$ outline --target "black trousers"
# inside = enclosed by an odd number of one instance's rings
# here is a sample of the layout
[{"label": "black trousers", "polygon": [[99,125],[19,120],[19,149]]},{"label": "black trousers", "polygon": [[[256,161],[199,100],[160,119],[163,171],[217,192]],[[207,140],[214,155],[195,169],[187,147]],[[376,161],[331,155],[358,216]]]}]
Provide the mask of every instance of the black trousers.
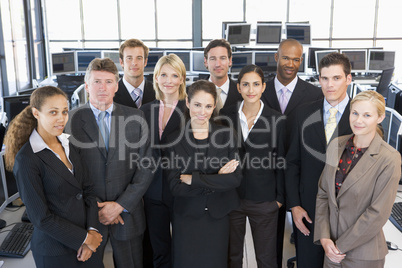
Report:
[{"label": "black trousers", "polygon": [[310,235],[306,236],[298,230],[293,222],[293,228],[295,241],[296,251],[296,260],[298,268],[323,268],[324,257],[325,253],[321,245],[317,245],[313,243],[314,232],[314,228],[313,224],[308,223],[307,221],[303,220],[303,221],[306,226],[310,231]]},{"label": "black trousers", "polygon": [[239,208],[233,211],[229,214],[230,220],[230,233],[229,256],[229,268],[242,268],[244,240],[246,229],[246,216],[249,220],[251,229],[258,268],[277,268],[276,251],[277,230],[278,212],[279,209],[276,201],[266,202],[258,202],[247,200],[241,200],[241,204]]},{"label": "black trousers", "polygon": [[172,220],[173,214],[172,206],[165,202],[151,199],[147,198],[144,198],[144,207],[150,243],[152,247],[153,255],[153,268],[172,268],[172,243],[171,232],[170,228]]}]

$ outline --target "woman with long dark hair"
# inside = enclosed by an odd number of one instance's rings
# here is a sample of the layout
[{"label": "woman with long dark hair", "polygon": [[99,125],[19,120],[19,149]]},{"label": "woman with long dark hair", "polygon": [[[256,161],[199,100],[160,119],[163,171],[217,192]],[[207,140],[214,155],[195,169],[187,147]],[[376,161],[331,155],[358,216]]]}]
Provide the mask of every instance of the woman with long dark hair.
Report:
[{"label": "woman with long dark hair", "polygon": [[93,184],[87,179],[85,168],[82,164],[76,148],[69,143],[68,136],[63,131],[68,119],[68,102],[66,94],[56,87],[47,86],[36,89],[30,97],[30,104],[11,122],[5,138],[5,158],[7,169],[13,170],[20,195],[26,207],[28,216],[34,227],[31,243],[31,247],[36,266],[41,267],[103,267],[103,263],[97,256],[92,254],[101,243],[103,237],[97,232],[98,220],[98,210],[95,197],[92,193]]}]

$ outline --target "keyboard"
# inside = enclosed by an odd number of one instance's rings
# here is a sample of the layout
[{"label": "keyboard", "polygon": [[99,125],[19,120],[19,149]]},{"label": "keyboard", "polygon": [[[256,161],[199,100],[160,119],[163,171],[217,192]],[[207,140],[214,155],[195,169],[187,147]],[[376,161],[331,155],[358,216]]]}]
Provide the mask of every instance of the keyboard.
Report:
[{"label": "keyboard", "polygon": [[402,233],[402,202],[397,202],[393,204],[393,206],[390,218],[389,219]]},{"label": "keyboard", "polygon": [[3,256],[15,258],[23,258],[27,254],[30,249],[30,243],[33,231],[33,227],[32,223],[22,222],[18,223],[12,228],[0,247],[0,256]]}]

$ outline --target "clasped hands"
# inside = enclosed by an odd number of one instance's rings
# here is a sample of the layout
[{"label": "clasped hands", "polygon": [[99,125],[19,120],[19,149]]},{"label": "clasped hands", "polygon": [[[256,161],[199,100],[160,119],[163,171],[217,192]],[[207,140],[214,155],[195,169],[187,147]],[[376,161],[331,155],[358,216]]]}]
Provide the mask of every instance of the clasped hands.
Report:
[{"label": "clasped hands", "polygon": [[332,240],[327,238],[323,238],[319,240],[322,246],[325,251],[326,256],[333,262],[336,263],[340,263],[346,256],[347,255],[340,252],[340,251]]},{"label": "clasped hands", "polygon": [[[224,165],[218,172],[218,174],[228,174],[234,172],[239,164],[239,161],[234,159]],[[186,174],[181,174],[180,178],[181,182],[187,184],[187,185],[191,185],[192,181],[192,175]]]},{"label": "clasped hands", "polygon": [[98,248],[102,241],[102,235],[96,231],[94,230],[89,230],[86,239],[77,252],[77,257],[78,261],[86,262],[92,255],[93,252],[96,252],[97,247]]}]

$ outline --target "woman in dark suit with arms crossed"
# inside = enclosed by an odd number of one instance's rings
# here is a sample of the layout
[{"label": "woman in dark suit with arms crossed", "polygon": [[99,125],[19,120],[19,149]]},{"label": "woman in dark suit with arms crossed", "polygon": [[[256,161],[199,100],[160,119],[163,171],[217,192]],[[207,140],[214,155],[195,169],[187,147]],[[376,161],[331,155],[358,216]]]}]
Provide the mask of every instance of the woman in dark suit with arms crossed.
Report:
[{"label": "woman in dark suit with arms crossed", "polygon": [[316,206],[314,241],[321,244],[325,251],[324,267],[361,268],[377,268],[384,267],[385,257],[388,251],[382,228],[388,219],[395,199],[398,184],[401,174],[401,156],[397,151],[385,142],[379,134],[378,125],[385,118],[385,102],[383,97],[375,91],[368,90],[358,94],[351,102],[350,123],[353,134],[334,139],[330,144],[327,151],[327,162],[320,178]]},{"label": "woman in dark suit with arms crossed", "polygon": [[168,177],[174,199],[173,214],[173,262],[175,268],[201,267],[218,268],[227,267],[227,261],[229,237],[229,212],[238,207],[239,201],[236,189],[239,185],[242,177],[240,167],[236,158],[237,153],[236,140],[230,129],[215,124],[211,118],[215,108],[217,99],[216,88],[213,83],[203,80],[199,80],[191,85],[186,103],[190,118],[185,128],[170,135],[173,139],[171,164],[174,165]]},{"label": "woman in dark suit with arms crossed", "polygon": [[[153,153],[153,157],[156,163],[165,155],[166,143],[168,135],[177,130],[184,123],[183,110],[184,112],[186,93],[186,71],[185,66],[181,59],[175,54],[169,54],[160,58],[155,66],[153,83],[156,97],[157,99],[140,107],[143,112],[151,132]],[[173,211],[173,200],[166,176],[165,172],[160,165],[154,174],[153,180],[144,197],[144,207],[147,221],[147,225],[153,252],[153,262],[154,268],[165,268],[172,267],[171,259],[171,237],[170,226],[172,221]]]},{"label": "woman in dark suit with arms crossed", "polygon": [[35,90],[30,97],[30,105],[23,110],[10,124],[5,140],[6,150],[5,156],[7,168],[14,172],[19,192],[22,199],[26,206],[28,215],[34,226],[34,230],[31,245],[33,256],[37,267],[103,267],[102,261],[95,255],[91,257],[93,253],[102,241],[102,237],[96,230],[98,222],[98,211],[95,197],[92,193],[92,183],[87,180],[86,171],[82,165],[76,148],[69,143],[68,135],[63,133],[64,127],[68,119],[68,103],[66,94],[58,88],[47,86]]},{"label": "woman in dark suit with arms crossed", "polygon": [[279,209],[285,201],[284,180],[284,170],[285,166],[284,155],[285,116],[265,105],[260,99],[265,87],[263,70],[255,65],[247,65],[240,71],[237,86],[239,92],[243,98],[243,102],[221,109],[220,114],[228,118],[222,118],[223,122],[227,120],[236,130],[241,145],[239,149],[242,162],[243,179],[241,185],[237,189],[241,202],[240,207],[230,213],[230,233],[229,268],[241,268],[242,264],[246,226],[246,218],[248,217],[252,232],[257,264],[259,268],[277,268],[276,258],[277,222]]}]

